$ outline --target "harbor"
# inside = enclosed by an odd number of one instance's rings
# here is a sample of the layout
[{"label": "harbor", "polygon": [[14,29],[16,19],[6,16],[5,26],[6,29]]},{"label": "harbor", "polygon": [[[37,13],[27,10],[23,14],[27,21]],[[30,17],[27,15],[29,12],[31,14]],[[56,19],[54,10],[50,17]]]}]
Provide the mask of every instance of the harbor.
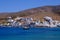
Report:
[{"label": "harbor", "polygon": [[6,22],[4,23],[0,23],[0,27],[19,27],[20,29],[20,27],[24,28],[37,27],[37,28],[42,27],[47,27],[51,28],[56,27],[60,27],[60,21],[56,20],[53,20],[52,17],[47,16],[43,17],[44,22],[43,20],[41,23],[41,21],[36,19],[35,21],[33,18],[27,18],[21,17],[17,17],[13,19],[12,17],[8,17],[6,18]]}]

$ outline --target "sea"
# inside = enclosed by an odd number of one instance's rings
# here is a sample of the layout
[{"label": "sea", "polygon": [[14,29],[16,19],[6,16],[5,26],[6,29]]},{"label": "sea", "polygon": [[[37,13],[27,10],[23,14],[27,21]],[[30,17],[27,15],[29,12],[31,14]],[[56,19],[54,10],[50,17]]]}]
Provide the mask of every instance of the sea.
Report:
[{"label": "sea", "polygon": [[10,27],[12,28],[7,27],[3,28],[1,26],[0,31],[0,40],[60,40],[60,28],[31,28],[27,30],[26,30],[22,28],[16,28]]}]

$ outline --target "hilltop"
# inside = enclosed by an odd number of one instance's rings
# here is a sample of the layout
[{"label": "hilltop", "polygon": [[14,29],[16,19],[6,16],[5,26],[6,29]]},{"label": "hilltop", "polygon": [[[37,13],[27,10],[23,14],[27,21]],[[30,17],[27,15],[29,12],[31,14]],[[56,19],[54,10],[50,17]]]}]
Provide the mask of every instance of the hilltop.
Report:
[{"label": "hilltop", "polygon": [[18,12],[6,13],[8,12],[4,13],[0,13],[0,20],[2,20],[10,16],[12,16],[14,19],[16,16],[25,17],[31,17],[35,19],[38,19],[43,20],[43,17],[46,16],[50,16],[54,19],[56,20],[60,20],[60,5],[56,5],[58,6],[45,6],[34,8],[29,9]]}]

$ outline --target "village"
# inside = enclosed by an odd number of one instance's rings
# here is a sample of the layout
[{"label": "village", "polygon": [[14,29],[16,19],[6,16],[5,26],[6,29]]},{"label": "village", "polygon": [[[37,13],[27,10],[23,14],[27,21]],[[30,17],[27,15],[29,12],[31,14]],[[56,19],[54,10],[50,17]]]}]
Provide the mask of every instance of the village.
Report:
[{"label": "village", "polygon": [[44,21],[42,22],[39,20],[33,20],[35,19],[28,17],[30,18],[18,17],[20,16],[17,17],[13,19],[11,18],[13,17],[7,17],[7,18],[6,22],[2,24],[3,23],[0,23],[0,27],[22,27],[20,26],[27,27],[60,27],[60,21],[54,20],[53,21],[52,17],[47,16],[43,17]]}]

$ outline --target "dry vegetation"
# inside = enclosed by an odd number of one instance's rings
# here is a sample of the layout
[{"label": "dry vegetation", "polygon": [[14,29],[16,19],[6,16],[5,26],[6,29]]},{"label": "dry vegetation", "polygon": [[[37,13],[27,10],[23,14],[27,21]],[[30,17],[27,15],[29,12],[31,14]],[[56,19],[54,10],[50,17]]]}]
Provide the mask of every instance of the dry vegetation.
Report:
[{"label": "dry vegetation", "polygon": [[60,20],[60,5],[56,6],[46,6],[35,8],[30,9],[19,12],[11,13],[0,13],[0,20],[2,22],[1,20],[5,20],[7,17],[12,16],[14,19],[16,16],[27,17],[31,17],[35,19],[38,19],[43,20],[43,17],[46,16],[50,16],[54,19],[56,20]]}]

